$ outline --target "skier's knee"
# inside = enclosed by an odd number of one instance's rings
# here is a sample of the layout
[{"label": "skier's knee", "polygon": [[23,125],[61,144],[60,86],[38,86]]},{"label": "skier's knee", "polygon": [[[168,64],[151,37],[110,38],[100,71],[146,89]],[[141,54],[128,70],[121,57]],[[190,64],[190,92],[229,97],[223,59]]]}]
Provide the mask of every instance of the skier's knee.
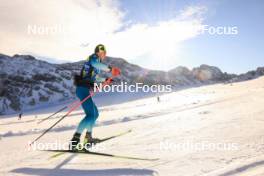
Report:
[{"label": "skier's knee", "polygon": [[99,115],[98,111],[93,111],[91,114],[91,116],[95,119],[97,119]]},{"label": "skier's knee", "polygon": [[95,114],[95,119],[97,119],[99,115],[98,111],[96,111]]}]

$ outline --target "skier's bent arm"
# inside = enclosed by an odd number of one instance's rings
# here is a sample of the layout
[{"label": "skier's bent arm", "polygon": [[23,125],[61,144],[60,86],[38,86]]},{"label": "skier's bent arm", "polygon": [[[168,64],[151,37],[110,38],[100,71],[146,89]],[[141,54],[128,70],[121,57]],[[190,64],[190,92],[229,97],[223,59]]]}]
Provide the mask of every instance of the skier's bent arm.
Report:
[{"label": "skier's bent arm", "polygon": [[96,79],[95,77],[97,83],[100,83],[105,82],[106,78],[101,77],[97,76],[96,75]]},{"label": "skier's bent arm", "polygon": [[91,60],[91,65],[95,68],[106,72],[110,72],[111,71],[111,67],[108,66],[95,60]]}]

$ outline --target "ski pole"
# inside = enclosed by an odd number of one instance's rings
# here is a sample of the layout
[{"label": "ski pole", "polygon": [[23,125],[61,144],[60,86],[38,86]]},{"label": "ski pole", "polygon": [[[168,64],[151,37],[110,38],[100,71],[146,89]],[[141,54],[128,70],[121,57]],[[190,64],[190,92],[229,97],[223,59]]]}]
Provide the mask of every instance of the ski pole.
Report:
[{"label": "ski pole", "polygon": [[39,121],[37,124],[39,124],[49,119],[60,112],[68,108],[70,108],[75,105],[75,104],[79,102],[79,100],[75,101],[74,102],[67,106],[65,106],[57,111],[51,115]]},{"label": "ski pole", "polygon": [[68,107],[66,106],[62,108],[51,115],[43,119],[42,119],[38,122],[36,123],[39,124],[45,121],[46,120],[47,120],[55,115],[60,112],[66,109]]},{"label": "ski pole", "polygon": [[[91,94],[84,98],[84,99],[74,106],[63,116],[50,127],[47,129],[39,136],[35,139],[29,144],[30,146],[37,141],[48,132],[61,121],[66,117],[73,111],[77,108],[88,99],[92,97],[95,93],[96,92],[91,92],[89,93]],[[104,82],[102,86],[103,87],[105,86],[107,82]],[[112,77],[109,78],[112,79]]]}]

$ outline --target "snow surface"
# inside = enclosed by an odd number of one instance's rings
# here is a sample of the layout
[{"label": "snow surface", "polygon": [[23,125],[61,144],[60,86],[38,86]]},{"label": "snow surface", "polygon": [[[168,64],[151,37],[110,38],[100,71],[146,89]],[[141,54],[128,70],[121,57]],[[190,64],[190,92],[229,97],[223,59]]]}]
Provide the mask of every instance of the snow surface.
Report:
[{"label": "snow surface", "polygon": [[[220,84],[188,89],[160,96],[161,102],[158,103],[156,97],[145,98],[125,103],[109,106],[100,107],[100,116],[94,131],[95,137],[104,137],[131,129],[133,132],[101,144],[102,148],[93,150],[107,153],[150,158],[160,158],[156,161],[144,161],[110,158],[101,156],[66,154],[53,159],[48,158],[53,154],[47,152],[28,150],[28,143],[55,122],[57,117],[37,125],[38,120],[46,117],[61,106],[52,107],[50,111],[38,109],[33,113],[26,115],[19,121],[16,116],[0,119],[0,132],[1,136],[0,143],[0,175],[25,176],[33,175],[42,176],[78,176],[82,175],[119,176],[143,176],[147,175],[182,176],[198,176],[202,175],[215,176],[243,175],[248,176],[259,176],[264,175],[263,165],[264,161],[263,119],[264,89],[264,76],[251,81],[229,84]],[[70,116],[65,119],[53,130],[42,138],[38,143],[63,142],[69,141],[78,123],[83,116],[82,110],[78,109]],[[172,147],[165,149],[160,146],[166,142],[173,144],[184,144],[188,143],[197,144],[205,143],[235,145],[231,150],[205,148],[201,150],[196,148],[185,148],[177,149]]]}]

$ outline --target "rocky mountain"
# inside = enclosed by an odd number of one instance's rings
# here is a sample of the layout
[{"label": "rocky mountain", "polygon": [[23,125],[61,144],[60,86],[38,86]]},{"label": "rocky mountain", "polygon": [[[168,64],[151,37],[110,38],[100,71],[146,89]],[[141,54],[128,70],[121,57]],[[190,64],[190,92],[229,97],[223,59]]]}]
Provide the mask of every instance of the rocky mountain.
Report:
[{"label": "rocky mountain", "polygon": [[52,102],[64,101],[73,95],[74,91],[74,87],[72,85],[71,77],[71,72],[67,70],[64,70],[57,66],[46,62],[37,60],[33,57],[28,55],[21,56],[19,55],[15,55],[11,57],[4,55],[0,55],[0,68],[1,66],[0,75],[0,113],[3,114],[10,112],[18,112],[24,109],[28,109],[33,108]]},{"label": "rocky mountain", "polygon": [[[12,113],[62,102],[75,97],[75,88],[72,79],[74,74],[79,73],[84,61],[61,64],[51,64],[47,62],[39,60],[32,56],[28,55],[15,55],[11,57],[6,55],[0,54],[0,106],[0,114]],[[123,74],[114,81],[117,84],[122,81],[132,84],[139,82],[150,85],[157,84],[169,84],[175,87],[185,87],[222,82],[231,82],[252,79],[258,76],[264,75],[264,68],[259,68],[255,71],[251,71],[247,73],[239,75],[223,73],[219,68],[206,65],[202,65],[191,70],[185,67],[177,67],[167,72],[146,69],[136,65],[132,64],[121,58],[114,58],[110,57],[105,60],[107,65],[120,67]]]}]

